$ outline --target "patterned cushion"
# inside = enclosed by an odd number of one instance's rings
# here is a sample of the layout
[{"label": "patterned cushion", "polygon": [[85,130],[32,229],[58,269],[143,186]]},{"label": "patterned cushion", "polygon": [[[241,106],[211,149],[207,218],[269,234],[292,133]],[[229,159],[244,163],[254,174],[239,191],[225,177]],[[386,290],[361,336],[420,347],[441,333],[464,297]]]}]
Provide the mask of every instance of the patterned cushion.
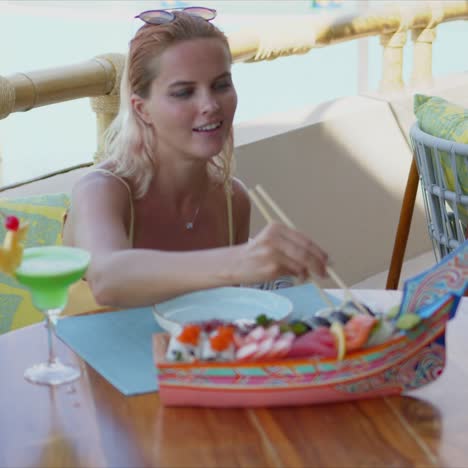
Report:
[{"label": "patterned cushion", "polygon": [[[462,107],[447,101],[442,98],[416,94],[414,98],[414,112],[417,118],[420,129],[430,135],[464,144],[468,144],[468,110]],[[456,159],[456,173],[461,189],[464,194],[468,194],[468,160],[459,156]],[[455,190],[455,180],[450,161],[450,156],[446,153],[441,152],[440,156],[445,177],[446,186],[453,191]],[[468,209],[462,205],[458,205],[461,220],[465,228],[468,224]]]},{"label": "patterned cushion", "polygon": [[[7,215],[16,215],[20,220],[29,222],[29,228],[26,238],[25,247],[45,245],[55,245],[61,243],[62,218],[70,202],[68,194],[60,193],[12,199],[0,199],[0,211]],[[13,278],[0,272],[0,334],[43,320],[42,314],[32,305],[29,292]],[[2,222],[0,222],[0,241],[5,237],[5,229]]]}]

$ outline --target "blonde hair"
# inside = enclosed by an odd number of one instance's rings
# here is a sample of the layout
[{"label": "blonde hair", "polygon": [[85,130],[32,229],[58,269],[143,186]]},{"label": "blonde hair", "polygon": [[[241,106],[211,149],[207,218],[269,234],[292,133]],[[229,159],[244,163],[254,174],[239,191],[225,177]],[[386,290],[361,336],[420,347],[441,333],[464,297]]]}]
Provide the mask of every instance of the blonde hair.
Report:
[{"label": "blonde hair", "polygon": [[[146,24],[139,29],[131,42],[122,78],[120,93],[121,99],[119,113],[107,130],[105,136],[105,150],[106,158],[115,174],[131,181],[135,198],[141,198],[147,191],[152,180],[155,168],[152,152],[154,136],[150,129],[135,112],[129,100],[134,93],[143,98],[149,97],[151,84],[158,74],[157,59],[168,47],[182,41],[203,38],[217,38],[223,42],[230,54],[228,41],[223,32],[206,20],[181,12],[175,12],[176,18],[172,22],[160,25]],[[221,152],[210,160],[208,167],[210,173],[221,180],[224,186],[229,186],[233,170],[233,132],[232,128]]]}]

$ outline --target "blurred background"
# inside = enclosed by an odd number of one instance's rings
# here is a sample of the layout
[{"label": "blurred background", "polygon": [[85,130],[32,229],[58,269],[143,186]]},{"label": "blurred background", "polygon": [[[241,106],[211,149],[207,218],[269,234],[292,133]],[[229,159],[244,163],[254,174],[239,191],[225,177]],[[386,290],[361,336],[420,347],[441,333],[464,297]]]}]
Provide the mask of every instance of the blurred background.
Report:
[{"label": "blurred background", "polygon": [[[187,2],[183,1],[93,0],[67,0],[57,1],[35,0],[1,0],[0,5],[0,42],[2,46],[0,65],[0,76],[6,76],[16,73],[57,67],[88,60],[97,55],[108,53],[125,53],[130,39],[142,23],[133,17],[143,10],[163,8],[181,8],[194,4],[215,8],[219,13],[214,23],[228,34],[243,28],[254,27],[272,17],[279,21],[292,22],[299,17],[341,12],[353,12],[386,5],[384,0],[289,0],[285,1],[229,0]],[[378,36],[316,49],[307,54],[287,57],[265,62],[233,65],[233,74],[239,97],[239,104],[235,123],[244,122],[269,114],[293,110],[345,96],[349,96],[376,91],[381,74],[381,49]],[[80,163],[91,161],[96,147],[96,123],[88,98],[32,110],[23,115],[13,114],[0,122],[0,152],[3,168],[2,185],[10,184]],[[468,54],[450,53],[456,48],[468,43],[468,29],[464,21],[443,24],[438,27],[433,52],[433,77],[468,70]],[[408,81],[412,60],[412,41],[408,40],[404,54],[404,79]]]}]

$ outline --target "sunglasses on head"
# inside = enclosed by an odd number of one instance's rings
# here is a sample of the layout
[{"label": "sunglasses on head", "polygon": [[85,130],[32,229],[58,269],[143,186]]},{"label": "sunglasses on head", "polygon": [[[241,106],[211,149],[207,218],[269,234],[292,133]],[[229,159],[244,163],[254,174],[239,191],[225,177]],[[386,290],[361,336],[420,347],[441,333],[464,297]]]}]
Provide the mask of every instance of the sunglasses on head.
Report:
[{"label": "sunglasses on head", "polygon": [[190,15],[202,18],[209,22],[216,17],[216,10],[205,7],[186,7],[184,8],[163,9],[155,10],[147,10],[135,16],[148,24],[159,25],[173,22],[176,16],[172,11],[182,11]]}]

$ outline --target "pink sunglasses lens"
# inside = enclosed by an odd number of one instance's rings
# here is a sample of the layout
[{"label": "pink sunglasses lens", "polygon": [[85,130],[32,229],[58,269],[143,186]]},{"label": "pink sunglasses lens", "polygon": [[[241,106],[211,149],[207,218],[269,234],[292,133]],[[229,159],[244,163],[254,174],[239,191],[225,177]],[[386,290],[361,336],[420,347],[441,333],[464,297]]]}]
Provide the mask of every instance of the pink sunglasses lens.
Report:
[{"label": "pink sunglasses lens", "polygon": [[213,20],[216,16],[216,11],[212,9],[204,7],[188,7],[183,9],[184,12],[194,16],[200,17],[208,21]]},{"label": "pink sunglasses lens", "polygon": [[164,24],[173,20],[174,17],[172,13],[164,10],[154,10],[152,11],[148,11],[140,13],[137,17],[147,23],[157,25]]}]

